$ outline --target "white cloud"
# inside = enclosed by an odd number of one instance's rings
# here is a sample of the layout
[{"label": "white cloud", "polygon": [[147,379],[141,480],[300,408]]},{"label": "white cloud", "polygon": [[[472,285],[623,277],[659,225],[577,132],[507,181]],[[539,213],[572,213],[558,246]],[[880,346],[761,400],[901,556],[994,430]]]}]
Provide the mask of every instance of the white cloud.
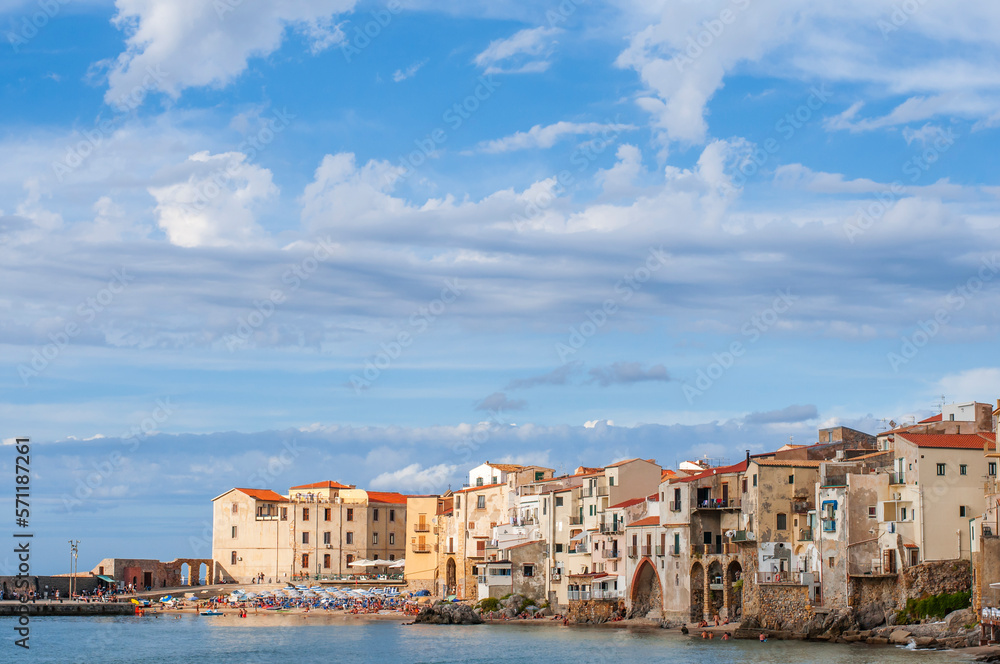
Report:
[{"label": "white cloud", "polygon": [[246,155],[237,151],[213,155],[206,151],[193,154],[181,167],[176,175],[184,179],[173,184],[149,188],[149,193],[157,200],[156,211],[159,227],[164,230],[172,244],[184,247],[215,246],[244,246],[256,244],[263,240],[264,232],[256,222],[254,212],[256,206],[277,193],[269,170],[246,162]]},{"label": "white cloud", "polygon": [[224,86],[246,69],[250,57],[269,55],[280,47],[287,27],[299,28],[307,37],[314,53],[343,40],[343,33],[332,23],[332,17],[352,10],[356,0],[286,0],[282,2],[260,2],[233,0],[116,0],[117,13],[112,22],[127,34],[125,51],[109,64],[109,88],[105,97],[106,102],[113,103],[138,91],[158,90],[175,98],[187,87]]},{"label": "white cloud", "polygon": [[578,123],[562,121],[545,126],[535,125],[526,132],[518,132],[502,138],[483,142],[477,147],[480,151],[488,153],[499,153],[536,148],[550,148],[558,141],[568,136],[601,134],[610,140],[622,132],[636,129],[634,125],[613,123],[609,124],[592,122],[588,123]]},{"label": "white cloud", "polygon": [[425,493],[440,492],[458,470],[458,466],[444,463],[425,468],[418,463],[414,463],[395,471],[385,472],[374,477],[370,483],[371,488],[398,491],[407,491]]},{"label": "white cloud", "polygon": [[402,81],[412,77],[429,61],[425,59],[420,61],[419,61],[412,64],[404,70],[402,69],[398,69],[393,73],[393,82],[402,82]]},{"label": "white cloud", "polygon": [[484,69],[485,74],[504,73],[508,74],[525,73],[540,73],[546,71],[551,64],[548,59],[554,47],[556,35],[563,32],[557,28],[536,27],[538,28],[523,29],[508,38],[496,40],[490,43],[488,47],[474,58],[475,64]]},{"label": "white cloud", "polygon": [[986,367],[963,371],[956,374],[946,375],[939,380],[937,394],[946,394],[951,402],[960,402],[974,400],[984,400],[988,402],[997,394],[1000,383],[1000,368]]}]

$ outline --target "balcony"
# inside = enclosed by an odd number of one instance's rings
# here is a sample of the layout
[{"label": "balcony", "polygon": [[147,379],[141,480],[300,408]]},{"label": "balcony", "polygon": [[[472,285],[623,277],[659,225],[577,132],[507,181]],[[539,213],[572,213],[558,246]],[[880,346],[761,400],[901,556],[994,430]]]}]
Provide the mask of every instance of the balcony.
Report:
[{"label": "balcony", "polygon": [[696,544],[691,546],[691,552],[693,556],[710,555],[733,555],[737,553],[737,546],[731,542],[724,542],[718,545],[716,544]]},{"label": "balcony", "polygon": [[808,527],[799,528],[798,541],[813,541],[813,532],[812,528]]},{"label": "balcony", "polygon": [[583,525],[583,516],[570,516],[569,519],[569,525],[573,526],[574,525]]},{"label": "balcony", "polygon": [[678,512],[682,511],[682,501],[670,501],[669,505],[669,509],[673,512]]},{"label": "balcony", "polygon": [[487,577],[486,575],[478,575],[477,578],[477,583],[480,585],[486,585],[488,584]]},{"label": "balcony", "polygon": [[672,556],[680,556],[681,550],[679,545],[675,546],[671,544],[668,548],[669,554]]},{"label": "balcony", "polygon": [[837,475],[826,475],[822,480],[822,487],[841,487],[847,485],[847,474],[839,474]]},{"label": "balcony", "polygon": [[619,560],[621,557],[621,551],[617,548],[612,548],[610,549],[605,549],[603,552],[603,560]]},{"label": "balcony", "polygon": [[623,532],[623,521],[606,521],[602,520],[599,525],[600,531],[603,534],[615,534]]},{"label": "balcony", "polygon": [[591,599],[591,590],[571,590],[567,592],[568,596],[568,601],[585,601]]},{"label": "balcony", "polygon": [[641,545],[641,555],[644,556],[650,556],[652,547],[647,545],[643,545],[642,547]]},{"label": "balcony", "polygon": [[432,548],[430,544],[412,544],[411,548],[414,553],[432,553]]},{"label": "balcony", "polygon": [[905,477],[905,472],[890,472],[889,475],[889,485],[902,485],[906,484]]},{"label": "balcony", "polygon": [[557,568],[553,568],[551,571],[550,577],[553,582],[560,582],[562,574],[561,569]]},{"label": "balcony", "polygon": [[747,536],[747,530],[738,530],[735,534],[731,539],[732,542],[744,542],[748,541]]},{"label": "balcony", "polygon": [[638,551],[639,547],[635,546],[629,546],[628,549],[627,554],[629,558],[638,558]]},{"label": "balcony", "polygon": [[716,509],[740,509],[740,504],[738,500],[730,499],[722,499],[708,498],[710,499],[694,500],[692,507],[697,510]]},{"label": "balcony", "polygon": [[758,584],[782,584],[805,585],[805,572],[785,572],[757,572],[756,576]]},{"label": "balcony", "polygon": [[421,532],[425,533],[430,531],[430,524],[426,523],[419,523],[414,526],[414,532]]},{"label": "balcony", "polygon": [[663,556],[664,554],[664,547],[660,545],[656,545],[655,548],[655,555],[658,556]]},{"label": "balcony", "polygon": [[624,597],[624,591],[620,589],[611,589],[603,590],[598,588],[591,591],[592,599],[607,599],[616,600]]}]

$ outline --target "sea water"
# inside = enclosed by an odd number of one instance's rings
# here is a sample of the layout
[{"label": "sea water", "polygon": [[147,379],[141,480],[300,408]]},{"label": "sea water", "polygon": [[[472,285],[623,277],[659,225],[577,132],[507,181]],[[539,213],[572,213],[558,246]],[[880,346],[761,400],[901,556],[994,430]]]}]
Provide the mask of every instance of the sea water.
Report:
[{"label": "sea water", "polygon": [[470,662],[533,662],[587,664],[618,662],[709,664],[719,662],[792,664],[799,662],[842,664],[942,664],[969,660],[958,652],[916,651],[885,646],[847,645],[793,641],[704,640],[687,637],[671,631],[529,625],[438,626],[402,624],[398,622],[330,622],[290,615],[246,619],[164,614],[144,617],[62,617],[32,618],[30,625],[30,652],[14,646],[16,619],[0,618],[0,634],[10,642],[0,645],[1,661],[72,663],[178,662],[295,664],[302,662],[343,662],[372,664]]}]

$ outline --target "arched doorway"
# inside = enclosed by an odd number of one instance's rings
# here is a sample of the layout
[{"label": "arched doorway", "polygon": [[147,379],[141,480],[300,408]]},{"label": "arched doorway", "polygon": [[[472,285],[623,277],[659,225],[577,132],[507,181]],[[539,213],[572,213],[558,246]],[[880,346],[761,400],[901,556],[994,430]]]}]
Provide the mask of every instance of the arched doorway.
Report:
[{"label": "arched doorway", "polygon": [[200,585],[205,585],[209,583],[208,574],[208,565],[205,563],[201,563],[199,566],[199,570],[198,581]]},{"label": "arched doorway", "polygon": [[647,559],[643,559],[633,577],[631,601],[631,617],[660,617],[662,610],[662,589],[658,575],[654,567]]},{"label": "arched doorway", "polygon": [[189,585],[190,581],[190,567],[188,563],[183,563],[181,566],[181,586],[185,586]]},{"label": "arched doorway", "polygon": [[742,569],[741,564],[737,561],[732,561],[728,567],[726,576],[727,610],[728,608],[727,620],[731,622],[738,620],[742,617]]},{"label": "arched doorway", "polygon": [[705,572],[701,562],[695,562],[691,568],[690,579],[690,587],[691,599],[690,603],[691,621],[700,622],[704,616],[704,603],[705,599],[704,594]]},{"label": "arched doorway", "polygon": [[722,566],[718,560],[714,560],[710,565],[708,569],[709,595],[707,598],[708,617],[713,618],[716,616],[722,616],[724,612],[725,590],[723,572]]},{"label": "arched doorway", "polygon": [[454,558],[449,558],[446,565],[446,584],[445,595],[457,593],[457,567]]}]

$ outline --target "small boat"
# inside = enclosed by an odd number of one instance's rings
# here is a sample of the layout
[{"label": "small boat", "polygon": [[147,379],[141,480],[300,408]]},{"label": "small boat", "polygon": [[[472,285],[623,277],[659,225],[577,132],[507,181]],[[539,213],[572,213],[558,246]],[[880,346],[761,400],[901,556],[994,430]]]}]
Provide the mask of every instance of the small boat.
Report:
[{"label": "small boat", "polygon": [[224,615],[222,611],[214,610],[207,610],[200,612],[200,615],[205,616],[217,616]]}]

